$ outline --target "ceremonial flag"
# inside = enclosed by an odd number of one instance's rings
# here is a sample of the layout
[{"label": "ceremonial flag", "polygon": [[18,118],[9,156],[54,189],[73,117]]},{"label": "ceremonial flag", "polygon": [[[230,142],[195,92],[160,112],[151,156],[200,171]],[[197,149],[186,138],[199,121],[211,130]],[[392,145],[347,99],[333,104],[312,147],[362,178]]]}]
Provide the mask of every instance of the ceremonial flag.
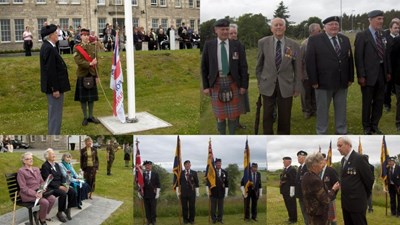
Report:
[{"label": "ceremonial flag", "polygon": [[123,77],[120,59],[119,54],[119,44],[118,31],[115,38],[115,46],[112,61],[112,66],[110,82],[110,87],[113,91],[114,89],[113,100],[113,115],[117,117],[123,123],[127,122],[126,121],[123,102],[124,98],[123,91]]},{"label": "ceremonial flag", "polygon": [[358,153],[362,155],[363,153],[363,151],[360,136],[359,138],[359,142],[358,149]]},{"label": "ceremonial flag", "polygon": [[330,141],[330,143],[327,155],[327,166],[330,167],[332,166],[332,141]]},{"label": "ceremonial flag", "polygon": [[177,186],[178,188],[180,183],[180,178],[182,170],[182,165],[181,152],[180,139],[178,135],[177,139],[177,143],[175,155],[173,169],[174,178],[173,179],[173,188],[175,191]]},{"label": "ceremonial flag", "polygon": [[141,158],[139,149],[138,144],[140,142],[136,141],[136,152],[135,169],[135,182],[137,186],[139,191],[142,195],[143,197],[143,189],[144,185],[143,172],[141,162]]},{"label": "ceremonial flag", "polygon": [[385,138],[385,136],[383,136],[381,151],[381,177],[383,180],[386,188],[387,182],[387,172],[388,162],[389,154],[386,143]]},{"label": "ceremonial flag", "polygon": [[246,140],[246,142],[244,152],[244,171],[243,180],[245,185],[244,186],[246,194],[248,192],[248,188],[252,185],[253,185],[251,173],[250,158],[250,150],[248,144],[248,140]]},{"label": "ceremonial flag", "polygon": [[209,143],[208,152],[208,158],[206,170],[205,176],[208,181],[210,184],[210,189],[214,188],[216,185],[216,175],[215,164],[212,150],[211,141],[210,139]]}]

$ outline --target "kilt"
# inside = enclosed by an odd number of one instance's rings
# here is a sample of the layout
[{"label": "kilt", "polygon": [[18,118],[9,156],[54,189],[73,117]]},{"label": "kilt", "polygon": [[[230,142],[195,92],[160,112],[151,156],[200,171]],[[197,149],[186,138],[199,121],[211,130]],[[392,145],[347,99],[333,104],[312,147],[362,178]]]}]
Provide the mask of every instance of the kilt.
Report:
[{"label": "kilt", "polygon": [[75,96],[74,100],[76,101],[85,102],[89,102],[98,101],[98,93],[96,80],[94,83],[94,87],[90,89],[86,89],[83,85],[83,77],[78,77],[76,84]]},{"label": "kilt", "polygon": [[328,221],[332,221],[336,220],[336,201],[334,200],[330,202],[329,205],[328,217]]},{"label": "kilt", "polygon": [[[244,110],[244,104],[243,95],[239,95],[239,89],[234,81],[230,75],[226,77],[218,77],[214,86],[211,90],[211,100],[213,111],[215,117],[221,120],[230,119],[228,120],[233,120],[239,117]],[[218,94],[221,86],[228,86],[232,89],[233,97],[230,102],[221,102],[218,97]]]}]

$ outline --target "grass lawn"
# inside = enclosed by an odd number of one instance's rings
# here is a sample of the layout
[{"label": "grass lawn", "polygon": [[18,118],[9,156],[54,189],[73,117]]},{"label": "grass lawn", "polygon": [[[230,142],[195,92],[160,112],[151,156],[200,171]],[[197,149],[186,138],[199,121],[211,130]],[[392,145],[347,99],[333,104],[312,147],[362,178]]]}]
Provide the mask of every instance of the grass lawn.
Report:
[{"label": "grass lawn", "polygon": [[[99,153],[100,169],[96,178],[96,189],[93,195],[122,201],[123,203],[103,224],[133,224],[133,213],[132,209],[133,205],[133,195],[132,197],[133,184],[132,169],[124,167],[123,152],[119,150],[116,154],[116,158],[113,165],[112,172],[113,176],[106,176],[106,156],[104,150],[100,150]],[[21,153],[17,152],[12,153],[0,154],[0,170],[2,174],[16,172],[21,166],[20,159]],[[0,215],[11,212],[13,208],[13,204],[9,198],[4,175],[1,176],[0,183]],[[43,162],[35,157],[33,165],[40,168]],[[79,151],[70,151],[74,159],[79,159]],[[75,164],[75,169],[79,169],[79,164]]]},{"label": "grass lawn", "polygon": [[[199,88],[200,76],[199,65],[200,55],[198,49],[178,51],[140,51],[135,53],[136,112],[148,112],[161,119],[171,123],[172,127],[141,132],[141,134],[199,134]],[[0,109],[1,133],[26,134],[47,134],[47,98],[40,90],[40,74],[39,55],[31,57],[16,57],[0,58],[0,68],[7,68],[0,71],[0,101],[3,105]],[[87,135],[109,134],[108,130],[101,125],[90,124],[84,128],[81,124],[83,118],[80,103],[74,101],[74,97],[76,82],[76,67],[72,55],[67,54],[63,56],[68,68],[71,87],[71,91],[65,93],[62,134],[89,134]],[[101,52],[99,56],[99,71],[101,84],[108,99],[112,105],[113,93],[109,86],[112,58],[112,52]],[[112,115],[112,109],[101,89],[99,87],[99,101],[95,102],[94,115],[99,117]],[[125,104],[125,110],[127,114],[127,94],[125,52],[120,54],[125,81],[124,86]]]}]

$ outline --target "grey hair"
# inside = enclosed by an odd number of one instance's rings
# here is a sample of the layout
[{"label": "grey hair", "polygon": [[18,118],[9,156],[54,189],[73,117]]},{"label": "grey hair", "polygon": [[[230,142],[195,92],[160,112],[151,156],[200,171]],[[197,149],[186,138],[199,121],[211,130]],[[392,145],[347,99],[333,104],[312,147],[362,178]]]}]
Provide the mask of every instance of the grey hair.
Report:
[{"label": "grey hair", "polygon": [[238,25],[236,24],[230,24],[230,26],[228,27],[236,29],[237,30],[238,29]]},{"label": "grey hair", "polygon": [[62,156],[62,161],[65,161],[65,158],[70,157],[71,157],[71,154],[69,153],[64,153]]},{"label": "grey hair", "polygon": [[42,37],[42,40],[47,41],[49,39],[49,35],[48,35],[44,37]]},{"label": "grey hair", "polygon": [[32,156],[34,155],[30,152],[26,152],[22,154],[21,157],[22,164],[24,164],[24,160],[26,156]]},{"label": "grey hair", "polygon": [[314,32],[317,27],[320,27],[320,24],[316,23],[311,23],[309,26],[309,32],[310,34]]},{"label": "grey hair", "polygon": [[305,163],[308,169],[310,169],[314,167],[316,165],[320,164],[324,159],[324,158],[321,153],[317,152],[318,153],[313,153],[307,156],[305,160]]},{"label": "grey hair", "polygon": [[343,143],[350,145],[351,148],[352,146],[352,142],[350,138],[346,136],[341,136],[343,137],[339,137],[338,140],[342,140]]},{"label": "grey hair", "polygon": [[278,17],[273,18],[271,21],[271,25],[273,21],[277,19],[281,19],[279,20],[283,21],[283,25],[286,26],[286,20],[282,18]]},{"label": "grey hair", "polygon": [[85,138],[84,141],[85,143],[90,140],[93,141],[91,137],[89,136]]},{"label": "grey hair", "polygon": [[48,160],[48,153],[51,151],[55,151],[51,148],[48,148],[44,153],[44,155],[43,155],[46,160]]}]

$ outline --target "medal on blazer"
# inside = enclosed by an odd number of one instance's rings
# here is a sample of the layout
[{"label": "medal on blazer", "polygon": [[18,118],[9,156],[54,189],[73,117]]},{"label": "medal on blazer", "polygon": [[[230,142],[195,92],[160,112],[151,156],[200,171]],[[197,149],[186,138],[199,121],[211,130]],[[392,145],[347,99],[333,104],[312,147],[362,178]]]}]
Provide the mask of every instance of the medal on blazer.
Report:
[{"label": "medal on blazer", "polygon": [[232,60],[233,59],[234,60],[238,60],[239,58],[239,53],[237,52],[233,52]]}]

